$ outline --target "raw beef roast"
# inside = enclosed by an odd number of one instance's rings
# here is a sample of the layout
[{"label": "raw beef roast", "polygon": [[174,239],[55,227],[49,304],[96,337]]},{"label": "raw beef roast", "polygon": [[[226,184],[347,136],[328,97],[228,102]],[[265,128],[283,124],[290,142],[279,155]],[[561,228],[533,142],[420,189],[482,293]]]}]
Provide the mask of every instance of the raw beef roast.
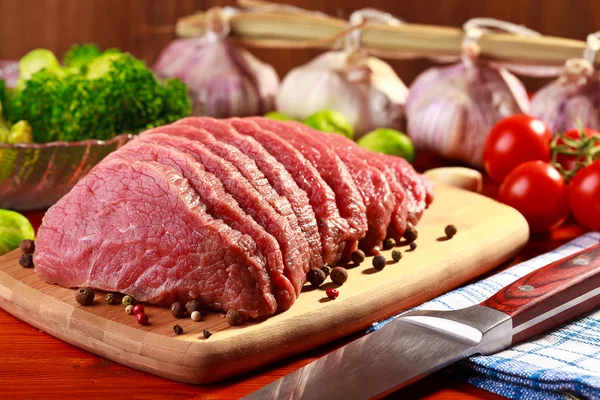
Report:
[{"label": "raw beef roast", "polygon": [[309,269],[346,259],[357,246],[374,255],[387,235],[399,240],[408,224],[416,224],[433,197],[431,184],[403,159],[369,152],[340,135],[317,132],[298,123],[253,118],[222,120],[198,117],[183,119],[171,125],[144,132],[101,162],[47,213],[38,232],[34,260],[36,272],[43,280],[69,287],[90,287],[129,294],[140,301],[164,305],[196,299],[209,308],[222,311],[236,308],[244,318],[261,318],[289,308],[299,295]]}]

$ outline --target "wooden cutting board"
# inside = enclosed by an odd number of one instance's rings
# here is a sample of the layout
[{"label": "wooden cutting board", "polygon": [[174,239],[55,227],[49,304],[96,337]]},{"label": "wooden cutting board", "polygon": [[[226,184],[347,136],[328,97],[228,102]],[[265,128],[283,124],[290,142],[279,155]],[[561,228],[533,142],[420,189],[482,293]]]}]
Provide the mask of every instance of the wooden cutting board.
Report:
[{"label": "wooden cutting board", "polygon": [[[94,305],[84,307],[75,302],[75,291],[42,282],[32,269],[24,269],[18,265],[19,249],[0,258],[0,307],[17,317],[50,334],[79,347],[125,365],[174,380],[189,383],[206,383],[244,372],[293,354],[301,352],[367,327],[372,323],[433,298],[493,268],[516,254],[528,240],[528,227],[523,217],[513,209],[480,195],[454,188],[437,186],[436,199],[418,226],[418,248],[409,252],[407,246],[400,246],[404,256],[398,263],[389,263],[383,271],[376,271],[371,265],[371,259],[356,267],[349,266],[349,280],[337,290],[341,293],[336,300],[328,300],[324,290],[335,285],[328,280],[318,290],[306,285],[295,305],[290,310],[262,321],[231,328],[219,313],[210,314],[203,321],[195,322],[188,318],[176,320],[167,309],[145,306],[151,325],[139,326],[134,317],[126,314],[122,305],[106,305],[103,293],[97,291]],[[459,233],[450,240],[444,240],[444,226],[454,223]],[[172,329],[176,323],[184,328],[184,334],[177,336]],[[205,328],[213,334],[208,340],[203,337]],[[384,253],[391,262],[390,250]]]}]

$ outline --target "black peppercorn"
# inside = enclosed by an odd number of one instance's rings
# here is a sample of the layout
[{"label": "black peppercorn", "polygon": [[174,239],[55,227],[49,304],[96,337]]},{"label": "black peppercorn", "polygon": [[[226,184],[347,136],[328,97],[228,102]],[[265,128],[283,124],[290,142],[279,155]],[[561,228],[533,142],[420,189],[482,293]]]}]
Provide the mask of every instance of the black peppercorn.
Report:
[{"label": "black peppercorn", "polygon": [[173,316],[177,318],[183,318],[185,317],[187,313],[184,306],[179,302],[176,302],[171,305],[170,310]]},{"label": "black peppercorn", "polygon": [[226,317],[227,323],[232,326],[236,326],[241,325],[242,322],[241,317],[238,311],[233,309],[229,309],[226,315]]},{"label": "black peppercorn", "polygon": [[117,301],[116,298],[115,294],[111,293],[109,293],[105,296],[105,300],[108,305],[111,305],[116,304]]},{"label": "black peppercorn", "polygon": [[87,306],[92,304],[95,296],[95,294],[92,289],[88,288],[81,288],[77,289],[75,297],[77,302],[81,304],[82,305]]},{"label": "black peppercorn", "polygon": [[335,267],[331,272],[330,278],[333,283],[341,285],[346,282],[348,277],[348,273],[346,269],[342,267]]},{"label": "black peppercorn", "polygon": [[326,277],[329,276],[332,270],[332,267],[326,264],[322,266],[321,269],[325,274]]},{"label": "black peppercorn", "polygon": [[453,225],[449,225],[445,227],[445,233],[448,238],[452,238],[457,232],[457,228]]},{"label": "black peppercorn", "polygon": [[23,253],[28,254],[33,254],[35,250],[35,245],[34,241],[29,239],[26,239],[21,241],[19,246]]},{"label": "black peppercorn", "polygon": [[33,259],[33,255],[31,254],[22,254],[19,258],[19,264],[24,268],[33,268],[34,266]]},{"label": "black peppercorn", "polygon": [[403,235],[403,236],[407,243],[411,243],[415,241],[418,237],[418,233],[416,229],[414,227],[410,226],[408,226]]},{"label": "black peppercorn", "polygon": [[174,331],[176,335],[180,335],[184,332],[183,328],[179,325],[175,325],[173,328]]},{"label": "black peppercorn", "polygon": [[383,249],[386,250],[392,249],[392,248],[396,246],[396,241],[392,238],[386,238],[383,242]]},{"label": "black peppercorn", "polygon": [[319,286],[325,281],[326,277],[325,273],[322,269],[318,268],[311,268],[307,274],[307,279],[313,286],[317,287]]},{"label": "black peppercorn", "polygon": [[193,313],[191,312],[197,311],[201,313],[202,306],[200,302],[196,300],[190,300],[192,301],[188,301],[185,306],[186,312],[190,315]]},{"label": "black peppercorn", "polygon": [[203,331],[203,335],[206,339],[210,338],[211,335],[212,337],[212,333],[210,331],[206,330]]},{"label": "black peppercorn", "polygon": [[354,264],[358,265],[365,261],[365,257],[366,257],[364,252],[361,250],[357,250],[351,253],[351,259]]},{"label": "black peppercorn", "polygon": [[417,247],[417,243],[413,242],[412,241],[409,245],[411,251],[414,251]]},{"label": "black peppercorn", "polygon": [[395,248],[392,252],[392,259],[396,262],[398,262],[402,257],[402,252],[400,250],[396,249]]},{"label": "black peppercorn", "polygon": [[378,255],[374,257],[372,263],[373,267],[378,270],[382,270],[385,268],[386,264],[387,261],[385,257],[381,255]]}]

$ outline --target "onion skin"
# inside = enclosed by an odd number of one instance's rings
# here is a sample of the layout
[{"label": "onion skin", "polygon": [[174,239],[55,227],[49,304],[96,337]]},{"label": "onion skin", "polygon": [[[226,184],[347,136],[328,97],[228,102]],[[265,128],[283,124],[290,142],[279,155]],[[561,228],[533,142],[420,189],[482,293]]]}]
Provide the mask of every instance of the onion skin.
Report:
[{"label": "onion skin", "polygon": [[418,149],[429,149],[451,160],[461,161],[479,168],[483,165],[482,153],[486,138],[492,127],[497,121],[515,114],[523,114],[529,112],[529,100],[525,89],[521,82],[504,68],[483,62],[471,66],[461,63],[445,67],[432,68],[419,75],[410,88],[405,110],[408,123],[408,133]]},{"label": "onion skin", "polygon": [[178,77],[190,87],[193,105],[193,115],[210,116],[217,118],[238,117],[264,114],[274,109],[274,100],[279,87],[279,79],[273,67],[262,62],[246,50],[213,35],[194,38],[177,39],[164,49],[154,67],[157,74],[164,77]]},{"label": "onion skin", "polygon": [[574,81],[565,81],[561,79],[554,80],[540,90],[533,96],[531,106],[531,113],[545,122],[555,134],[576,128],[578,119],[582,122],[584,127],[600,131],[600,74],[596,74],[583,84],[578,84]]},{"label": "onion skin", "polygon": [[300,120],[322,110],[334,110],[344,115],[354,130],[356,139],[377,128],[384,127],[403,130],[405,125],[404,116],[404,103],[409,90],[398,77],[390,65],[374,57],[370,57],[360,52],[330,51],[319,56],[310,62],[292,70],[284,78],[276,100],[277,110]]}]

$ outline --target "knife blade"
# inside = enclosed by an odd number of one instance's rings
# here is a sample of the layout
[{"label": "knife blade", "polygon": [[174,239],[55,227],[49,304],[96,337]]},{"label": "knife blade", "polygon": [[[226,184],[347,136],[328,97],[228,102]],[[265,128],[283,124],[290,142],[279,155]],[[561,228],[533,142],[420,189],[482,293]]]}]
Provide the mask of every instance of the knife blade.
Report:
[{"label": "knife blade", "polygon": [[546,331],[600,306],[600,243],[538,269],[507,286],[480,304],[463,309],[448,311],[414,311],[403,315],[377,331],[350,343],[245,397],[245,399],[359,399],[380,398],[457,361],[470,356],[492,354]]}]

